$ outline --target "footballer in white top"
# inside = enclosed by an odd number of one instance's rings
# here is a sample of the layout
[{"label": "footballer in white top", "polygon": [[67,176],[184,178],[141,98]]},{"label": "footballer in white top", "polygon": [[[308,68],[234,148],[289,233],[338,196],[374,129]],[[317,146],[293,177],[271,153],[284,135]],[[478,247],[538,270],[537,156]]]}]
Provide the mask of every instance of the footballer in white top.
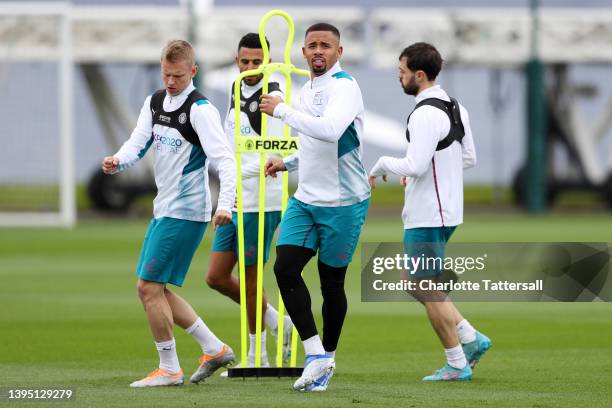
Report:
[{"label": "footballer in white top", "polygon": [[[244,256],[247,296],[247,312],[250,335],[250,342],[247,365],[251,367],[255,367],[256,331],[256,293],[258,250],[260,183],[260,165],[261,155],[257,153],[242,153],[242,193],[244,233]],[[232,271],[238,260],[238,212],[234,207],[232,222],[221,226],[216,230],[206,279],[209,286],[239,303],[240,299],[240,287],[237,278],[232,275]],[[259,109],[259,100],[263,86],[262,75],[245,77],[240,84],[240,133],[244,136],[261,136],[262,114]],[[265,200],[263,252],[263,263],[267,262],[273,237],[281,218],[282,196],[282,180],[278,178],[265,178]],[[263,62],[263,52],[258,34],[249,32],[239,40],[236,58],[236,64],[241,72],[258,68]],[[278,334],[278,311],[268,302],[264,293],[262,308],[265,323],[273,335]],[[235,119],[233,83],[230,92],[230,102],[225,122],[225,130],[228,140],[233,146],[235,141]],[[282,355],[285,362],[289,357],[292,331],[293,327],[289,318],[285,318],[283,326],[283,346]],[[269,118],[267,133],[269,137],[282,137],[282,124],[277,119]],[[260,367],[267,367],[269,363],[266,351],[266,330],[261,330],[261,354]],[[268,86],[270,95],[283,96],[279,82],[269,81]]]},{"label": "footballer in white top", "polygon": [[[440,109],[430,105],[422,105],[411,114],[408,126],[410,141],[404,158],[380,157],[370,172],[371,176],[380,176],[391,173],[407,177],[405,192],[405,202],[402,214],[405,229],[423,227],[457,226],[463,222],[463,170],[476,165],[476,154],[467,110],[462,105],[458,104],[461,120],[465,133],[461,142],[453,143],[444,149],[436,150],[438,144],[448,135],[451,123],[447,114]],[[449,96],[438,84],[419,92],[415,99],[417,103],[433,98],[450,102]]]},{"label": "footballer in white top", "polygon": [[[154,151],[155,159],[154,172],[158,192],[154,200],[154,218],[168,217],[205,222],[210,221],[212,205],[208,183],[208,166],[210,161],[216,165],[220,173],[221,187],[217,208],[229,212],[233,206],[235,198],[235,159],[233,150],[223,131],[218,111],[203,95],[195,98],[193,82],[189,84],[183,91],[176,95],[163,94],[163,104],[157,107],[151,105],[153,95],[146,98],[140,113],[136,127],[129,138],[115,155],[119,160],[117,171],[122,171],[132,166],[142,158],[150,148]],[[198,138],[191,143],[180,131],[179,127],[186,125],[187,117]],[[174,118],[169,114],[181,109],[185,110]],[[191,95],[190,106],[183,106]]]},{"label": "footballer in white top", "polygon": [[[369,205],[370,190],[361,156],[364,112],[363,99],[356,79],[342,69],[339,62],[342,52],[339,29],[328,23],[317,23],[307,29],[302,50],[310,69],[311,79],[301,89],[299,102],[295,108],[283,103],[281,98],[270,95],[263,95],[260,107],[262,111],[277,118],[299,133],[299,152],[284,160],[271,159],[266,166],[266,173],[274,178],[277,171],[298,170],[298,186],[296,194],[291,198],[281,223],[274,270],[284,303],[303,342],[306,355],[305,368],[301,377],[294,383],[294,389],[302,391],[326,391],[335,368],[334,358],[347,309],[347,301],[344,289],[346,271],[354,253]],[[310,295],[301,275],[305,265],[317,253],[323,305],[322,311],[324,324],[323,340],[319,337],[310,306]]]},{"label": "footballer in white top", "polygon": [[209,192],[207,170],[209,161],[216,165],[220,175],[221,189],[217,209],[213,219],[215,226],[226,224],[231,221],[231,209],[234,201],[236,174],[234,153],[222,129],[219,114],[212,104],[193,87],[192,79],[197,72],[193,47],[185,40],[173,40],[168,43],[161,53],[161,71],[165,88],[146,98],[135,128],[130,137],[115,155],[103,158],[102,170],[109,175],[130,168],[150,150],[154,151],[155,159],[154,172],[158,193],[155,198],[153,216],[146,233],[137,268],[139,298],[143,304],[159,356],[159,367],[142,379],[129,384],[136,388],[183,384],[183,372],[179,363],[173,331],[174,322],[185,330],[200,344],[203,353],[198,367],[191,378],[191,382],[199,382],[220,367],[234,361],[233,351],[216,337],[186,301],[168,288],[168,284],[181,286],[210,219],[212,205]]},{"label": "footballer in white top", "polygon": [[273,115],[299,132],[299,152],[284,160],[288,171],[297,168],[299,180],[295,198],[304,203],[318,206],[333,207],[345,206],[361,202],[369,198],[370,194],[366,173],[362,163],[362,148],[361,144],[363,132],[364,108],[361,92],[356,80],[341,68],[340,62],[336,62],[325,74],[312,78],[301,89],[298,107],[292,108],[283,103],[278,103]]},{"label": "footballer in white top", "polygon": [[[445,247],[457,226],[463,222],[463,170],[476,164],[476,155],[467,110],[454,99],[449,97],[435,82],[442,67],[442,58],[434,46],[420,42],[405,48],[399,57],[399,81],[405,93],[416,97],[416,107],[409,116],[407,134],[409,144],[405,158],[381,157],[371,171],[369,181],[372,187],[376,187],[376,178],[392,173],[402,176],[402,182],[406,185],[404,209],[402,215],[404,226],[404,252],[411,258],[444,259]],[[407,277],[416,281],[419,289],[411,290],[410,294],[424,305],[431,324],[444,348],[448,364],[422,379],[426,381],[466,381],[472,379],[472,369],[492,344],[489,338],[476,330],[460,313],[444,291],[425,290],[430,282],[438,282],[454,278],[445,276],[440,262],[427,263],[407,273]]]}]

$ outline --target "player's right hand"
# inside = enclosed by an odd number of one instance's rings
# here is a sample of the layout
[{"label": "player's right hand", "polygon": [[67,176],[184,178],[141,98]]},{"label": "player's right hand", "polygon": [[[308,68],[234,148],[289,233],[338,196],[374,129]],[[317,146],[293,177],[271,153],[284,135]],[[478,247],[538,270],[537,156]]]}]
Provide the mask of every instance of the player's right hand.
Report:
[{"label": "player's right hand", "polygon": [[266,176],[270,176],[274,178],[278,175],[275,174],[279,171],[285,171],[286,169],[284,162],[281,158],[279,158],[273,157],[268,160],[265,166],[265,174]]},{"label": "player's right hand", "polygon": [[213,228],[216,232],[217,227],[221,225],[225,225],[231,222],[232,222],[232,215],[229,211],[221,209],[217,209],[217,210],[214,215],[212,220],[213,222]]},{"label": "player's right hand", "polygon": [[119,159],[116,157],[112,156],[108,156],[103,159],[102,164],[102,169],[105,174],[113,174],[117,172],[117,168],[119,164]]},{"label": "player's right hand", "polygon": [[407,185],[407,177],[405,176],[401,176],[400,179],[400,185],[406,187]]}]

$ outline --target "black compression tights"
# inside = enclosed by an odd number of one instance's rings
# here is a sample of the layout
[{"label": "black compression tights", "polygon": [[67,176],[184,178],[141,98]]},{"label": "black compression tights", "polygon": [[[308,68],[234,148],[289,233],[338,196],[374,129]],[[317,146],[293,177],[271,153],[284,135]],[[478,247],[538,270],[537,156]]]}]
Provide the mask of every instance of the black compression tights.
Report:
[{"label": "black compression tights", "polygon": [[323,320],[323,345],[326,351],[335,351],[337,347],[347,310],[347,300],[344,288],[344,284],[347,266],[336,268],[318,261],[318,267],[321,285],[321,289],[323,298],[322,312]]},{"label": "black compression tights", "polygon": [[[283,245],[277,247],[277,256],[274,269],[280,291],[286,308],[302,340],[310,338],[318,334],[311,308],[311,298],[301,274],[308,261],[316,254],[313,250],[299,246]],[[318,261],[318,265],[323,301],[322,313],[324,325],[323,334],[323,345],[326,351],[334,351],[337,346],[347,309],[347,302],[344,290],[344,282],[347,267],[335,268]]]}]

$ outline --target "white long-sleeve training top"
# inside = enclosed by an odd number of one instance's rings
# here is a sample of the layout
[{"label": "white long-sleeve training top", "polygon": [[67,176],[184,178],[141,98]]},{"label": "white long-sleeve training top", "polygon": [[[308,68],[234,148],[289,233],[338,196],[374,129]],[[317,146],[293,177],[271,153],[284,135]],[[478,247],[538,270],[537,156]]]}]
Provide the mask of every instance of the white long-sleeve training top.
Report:
[{"label": "white long-sleeve training top", "polygon": [[[410,141],[404,158],[381,157],[372,169],[369,175],[378,176],[390,173],[409,177],[405,191],[405,203],[402,213],[402,217],[405,229],[424,227],[455,226],[463,223],[463,170],[476,165],[476,154],[467,110],[460,104],[460,113],[465,132],[462,143],[454,142],[444,150],[436,151],[437,144],[448,135],[450,128],[450,121],[446,113],[436,107],[424,105],[413,112],[408,123],[408,129],[410,133]],[[450,98],[438,84],[421,92],[416,98],[416,104],[427,98],[436,98],[449,102]]]},{"label": "white long-sleeve training top", "polygon": [[281,102],[274,110],[274,115],[299,133],[299,152],[284,159],[288,171],[298,169],[298,187],[294,197],[307,204],[328,207],[335,207],[355,204],[369,198],[370,190],[361,157],[364,109],[361,92],[356,80],[342,69],[338,61],[330,70],[321,76],[312,78],[301,88],[298,107],[294,109]]},{"label": "white long-sleeve training top", "polygon": [[[259,177],[261,153],[242,153],[242,195],[244,212],[259,212],[259,199],[260,181]],[[265,195],[265,211],[280,211],[282,207],[282,177],[265,177],[266,186]],[[260,136],[251,123],[245,110],[249,110],[251,114],[261,115],[258,103],[252,103],[247,106],[242,106],[240,115],[241,127],[241,134],[245,136]],[[225,122],[225,132],[232,146],[235,146],[235,114],[234,105],[230,103]],[[267,123],[267,133],[269,137],[283,137],[282,123],[277,119],[268,116]],[[248,85],[243,81],[241,85],[242,96],[249,99],[263,87],[263,80],[253,86]],[[271,91],[269,95],[283,97],[282,91]],[[271,156],[277,156],[268,154],[265,159]]]},{"label": "white long-sleeve training top", "polygon": [[[221,184],[217,208],[230,212],[234,204],[236,184],[236,169],[234,152],[224,132],[218,111],[208,100],[202,99],[192,104],[189,111],[189,120],[199,139],[202,147],[191,144],[174,128],[152,123],[153,114],[150,105],[151,96],[148,96],[143,104],[136,127],[129,138],[115,155],[119,160],[118,171],[122,171],[132,166],[143,157],[151,146],[155,154],[154,174],[158,192],[154,200],[154,218],[169,217],[194,221],[206,222],[210,221],[212,208],[208,180],[208,165],[209,159],[218,170]],[[172,112],[180,108],[194,89],[192,82],[184,91],[175,96],[166,95],[163,102],[163,111]]]}]

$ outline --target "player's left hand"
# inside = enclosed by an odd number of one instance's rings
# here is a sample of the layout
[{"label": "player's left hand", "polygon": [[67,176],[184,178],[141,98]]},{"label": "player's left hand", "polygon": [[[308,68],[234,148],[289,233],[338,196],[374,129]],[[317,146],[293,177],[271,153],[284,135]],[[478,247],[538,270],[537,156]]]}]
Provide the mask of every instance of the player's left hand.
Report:
[{"label": "player's left hand", "polygon": [[268,94],[264,94],[260,96],[259,107],[260,111],[269,115],[272,116],[277,105],[283,102],[283,99],[279,96],[273,96]]},{"label": "player's left hand", "polygon": [[225,210],[217,210],[213,218],[213,229],[216,230],[217,226],[222,225],[228,224],[232,221],[232,217],[231,213]]},{"label": "player's left hand", "polygon": [[[368,179],[368,181],[372,189],[375,189],[376,187],[376,177],[378,176],[369,176]],[[387,175],[383,175],[381,179],[385,182],[387,182]]]}]

